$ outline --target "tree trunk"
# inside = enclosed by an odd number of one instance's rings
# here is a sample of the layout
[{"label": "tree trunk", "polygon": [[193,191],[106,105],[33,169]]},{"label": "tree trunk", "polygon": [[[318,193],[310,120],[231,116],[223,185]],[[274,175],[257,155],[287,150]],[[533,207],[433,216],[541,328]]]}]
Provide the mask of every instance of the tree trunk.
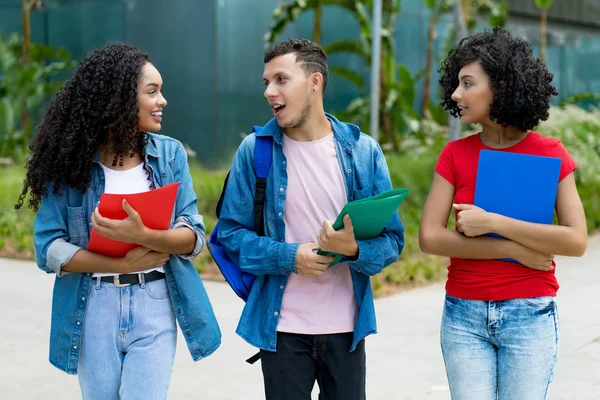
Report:
[{"label": "tree trunk", "polygon": [[421,109],[421,115],[424,116],[429,102],[430,102],[431,82],[431,70],[433,62],[434,51],[433,50],[433,44],[435,36],[435,26],[437,22],[437,18],[432,14],[429,24],[429,28],[428,37],[426,63],[424,80],[423,93],[423,97]]},{"label": "tree trunk", "polygon": [[[30,60],[29,54],[29,50],[31,43],[31,31],[30,14],[33,3],[28,0],[21,0],[22,8],[22,29],[23,33],[22,54],[22,58],[21,62],[24,67],[28,65]],[[30,124],[30,118],[27,106],[26,97],[23,101],[23,107],[21,115],[21,129],[26,130]]]},{"label": "tree trunk", "polygon": [[541,38],[540,47],[540,58],[544,59],[545,61],[546,57],[547,37],[547,8],[542,8],[541,10],[540,29]]},{"label": "tree trunk", "polygon": [[464,19],[469,35],[472,35],[474,32],[472,27],[470,27],[471,25],[471,20],[477,17],[472,15],[472,1],[470,0],[460,0],[462,4],[463,19]]},{"label": "tree trunk", "polygon": [[31,3],[27,0],[21,0],[22,6],[22,24],[23,38],[22,57],[22,61],[24,65],[28,64],[29,60],[29,49],[31,41],[31,28],[30,19]]},{"label": "tree trunk", "polygon": [[312,40],[319,45],[321,45],[322,22],[322,2],[318,1],[316,6],[314,10],[314,20],[313,29]]},{"label": "tree trunk", "polygon": [[[386,139],[385,144],[390,145],[396,153],[400,148],[398,138],[394,129],[395,125],[393,115],[394,111],[393,110],[388,113],[384,111],[384,107],[380,107],[380,125]],[[387,71],[388,64],[385,61],[387,56],[385,47],[382,46],[380,66],[380,104],[385,105],[387,101],[387,97],[389,92],[389,87],[394,83],[389,81],[389,76],[395,76],[396,71]],[[385,25],[385,29],[389,31],[392,36],[397,13],[390,12],[387,16],[388,17],[387,21],[381,23]],[[394,69],[396,65],[394,61],[393,66]],[[392,55],[395,60],[395,54]]]}]

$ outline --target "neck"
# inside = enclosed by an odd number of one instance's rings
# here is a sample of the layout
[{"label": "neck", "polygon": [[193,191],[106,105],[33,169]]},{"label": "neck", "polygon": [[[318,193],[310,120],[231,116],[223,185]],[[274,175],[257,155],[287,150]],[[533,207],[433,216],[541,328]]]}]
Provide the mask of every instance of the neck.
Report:
[{"label": "neck", "polygon": [[108,168],[116,170],[127,170],[135,167],[140,164],[143,160],[142,159],[141,154],[128,152],[122,155],[114,153],[107,144],[102,144],[99,149],[99,157],[102,164]]},{"label": "neck", "polygon": [[527,135],[529,131],[523,131],[516,127],[512,126],[503,126],[493,122],[487,124],[483,124],[483,128],[480,137],[483,143],[490,147],[501,148],[509,147],[523,140]]},{"label": "neck", "polygon": [[331,133],[332,129],[331,123],[330,123],[325,114],[322,103],[317,105],[313,105],[309,115],[302,126],[295,128],[288,128],[284,129],[284,132],[287,136],[296,141],[312,141],[321,139]]}]

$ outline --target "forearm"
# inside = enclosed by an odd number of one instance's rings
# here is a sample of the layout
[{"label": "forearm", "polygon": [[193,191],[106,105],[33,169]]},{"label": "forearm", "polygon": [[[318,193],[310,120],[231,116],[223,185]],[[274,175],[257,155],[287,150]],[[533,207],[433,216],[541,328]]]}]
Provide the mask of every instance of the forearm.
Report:
[{"label": "forearm", "polygon": [[404,242],[403,232],[398,233],[389,231],[374,239],[358,241],[359,250],[356,258],[347,260],[351,268],[359,272],[368,276],[373,276],[380,272],[386,267],[396,261],[403,250]]},{"label": "forearm", "polygon": [[192,253],[196,245],[196,239],[197,237],[191,229],[186,227],[182,227],[178,228],[165,230],[158,230],[146,229],[145,233],[137,244],[144,246],[158,252],[170,254],[188,254]]},{"label": "forearm", "polygon": [[570,256],[581,256],[585,251],[587,240],[577,229],[567,226],[531,223],[522,221],[496,214],[492,214],[492,233],[495,233],[541,253],[546,254]]},{"label": "forearm", "polygon": [[421,250],[426,253],[452,258],[475,259],[485,260],[490,259],[513,258],[515,254],[518,245],[512,241],[508,240],[485,237],[467,237],[460,233],[446,228],[440,228],[433,231],[427,232],[420,231],[419,242]]},{"label": "forearm", "polygon": [[124,268],[122,258],[114,258],[91,252],[82,249],[76,252],[69,262],[65,264],[62,268],[63,271],[85,273],[122,273]]}]

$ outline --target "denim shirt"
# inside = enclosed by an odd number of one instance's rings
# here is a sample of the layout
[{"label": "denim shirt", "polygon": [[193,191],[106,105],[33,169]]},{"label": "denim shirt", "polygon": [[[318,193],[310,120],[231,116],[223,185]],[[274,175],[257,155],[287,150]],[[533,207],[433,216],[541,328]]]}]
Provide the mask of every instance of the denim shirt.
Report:
[{"label": "denim shirt", "polygon": [[[251,345],[269,351],[276,351],[276,332],[283,295],[289,274],[296,272],[295,261],[299,243],[289,243],[285,241],[284,209],[288,179],[286,168],[286,159],[283,152],[283,133],[276,120],[272,119],[256,136],[273,136],[273,164],[267,179],[267,188],[265,204],[265,237],[258,236],[253,229],[253,217],[255,177],[253,159],[255,136],[251,134],[244,139],[236,153],[231,170],[220,217],[219,239],[230,257],[243,271],[257,275],[240,319],[236,332]],[[337,157],[344,179],[348,201],[362,199],[391,189],[391,183],[386,161],[379,145],[373,138],[361,132],[357,126],[341,122],[331,115],[327,114],[334,133]],[[358,309],[353,341],[350,351],[354,350],[359,341],[368,335],[376,332],[376,321],[372,291],[369,278],[397,260],[404,246],[404,229],[396,212],[379,237],[369,240],[358,240],[359,254],[356,260],[342,260],[349,263]]]},{"label": "denim shirt", "polygon": [[[56,275],[52,303],[49,361],[56,367],[70,374],[76,374],[87,301],[91,287],[92,273],[78,273],[62,271],[62,267],[69,262],[77,251],[87,248],[91,227],[91,216],[104,190],[104,174],[96,153],[94,160],[91,185],[84,194],[70,187],[63,188],[60,194],[55,194],[52,187],[42,199],[34,224],[34,240],[36,261],[40,269]],[[220,344],[221,333],[209,299],[200,277],[190,259],[199,254],[205,244],[205,229],[202,218],[197,211],[197,200],[189,171],[186,152],[182,144],[176,140],[163,135],[149,134],[145,160],[151,171],[154,184],[159,187],[175,182],[180,182],[171,223],[172,228],[186,226],[196,233],[196,246],[191,255],[172,255],[164,267],[170,296],[177,320],[194,361],[204,358],[214,352]]]}]

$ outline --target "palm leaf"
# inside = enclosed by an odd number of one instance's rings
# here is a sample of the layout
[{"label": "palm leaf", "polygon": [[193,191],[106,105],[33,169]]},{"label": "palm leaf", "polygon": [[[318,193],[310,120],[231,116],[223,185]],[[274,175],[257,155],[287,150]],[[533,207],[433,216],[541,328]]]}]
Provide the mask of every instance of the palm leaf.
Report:
[{"label": "palm leaf", "polygon": [[330,72],[351,82],[355,84],[359,89],[364,90],[365,86],[365,81],[363,77],[353,70],[346,67],[331,66],[329,69]]},{"label": "palm leaf", "polygon": [[322,47],[326,54],[341,53],[351,53],[359,55],[362,58],[368,63],[370,59],[370,52],[365,47],[362,43],[356,40],[340,40],[329,44]]}]

